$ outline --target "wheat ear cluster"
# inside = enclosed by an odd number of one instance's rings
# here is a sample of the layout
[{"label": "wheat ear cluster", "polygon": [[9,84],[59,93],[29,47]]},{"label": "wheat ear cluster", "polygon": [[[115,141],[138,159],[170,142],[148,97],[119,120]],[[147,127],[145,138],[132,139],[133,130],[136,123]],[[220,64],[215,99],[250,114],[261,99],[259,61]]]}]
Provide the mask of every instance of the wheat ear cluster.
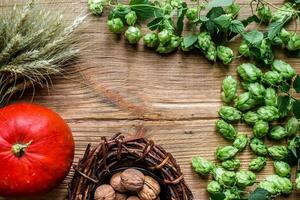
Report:
[{"label": "wheat ear cluster", "polygon": [[24,90],[30,87],[36,88],[34,86],[48,87],[52,84],[50,76],[58,74],[62,74],[64,68],[75,62],[79,52],[78,43],[78,38],[74,33],[75,29],[84,21],[84,16],[77,17],[73,22],[67,22],[62,12],[47,9],[42,6],[36,4],[32,1],[26,5],[20,6],[15,6],[1,11],[0,16],[0,104],[2,105],[7,103],[15,93],[22,95]]}]

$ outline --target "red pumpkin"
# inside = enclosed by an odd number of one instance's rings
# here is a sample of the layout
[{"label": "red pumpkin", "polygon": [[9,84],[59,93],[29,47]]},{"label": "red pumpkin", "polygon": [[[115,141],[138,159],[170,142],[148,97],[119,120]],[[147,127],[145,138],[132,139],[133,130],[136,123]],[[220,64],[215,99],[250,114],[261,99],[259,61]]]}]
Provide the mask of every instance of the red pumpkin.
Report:
[{"label": "red pumpkin", "polygon": [[70,128],[59,115],[47,108],[32,104],[22,103],[12,105],[5,107],[0,110],[0,196],[25,196],[38,194],[49,191],[62,181],[69,172],[74,156],[74,143]]}]

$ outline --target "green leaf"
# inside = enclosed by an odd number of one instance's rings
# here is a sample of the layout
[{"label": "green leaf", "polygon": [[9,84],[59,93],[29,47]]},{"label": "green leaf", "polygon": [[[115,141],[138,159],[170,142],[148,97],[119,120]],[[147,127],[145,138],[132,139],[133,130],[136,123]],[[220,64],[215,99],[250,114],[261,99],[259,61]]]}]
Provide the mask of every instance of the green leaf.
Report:
[{"label": "green leaf", "polygon": [[185,48],[187,48],[195,44],[198,38],[198,36],[196,35],[188,35],[190,36],[185,36],[183,39],[183,44]]},{"label": "green leaf", "polygon": [[268,26],[268,38],[271,40],[273,40],[280,32],[284,24],[284,22],[280,21],[276,21],[272,23]]},{"label": "green leaf", "polygon": [[278,96],[278,108],[281,115],[282,116],[287,116],[285,115],[289,112],[288,108],[290,104],[290,97],[288,96]]},{"label": "green leaf", "polygon": [[230,31],[236,33],[243,33],[245,28],[242,22],[238,20],[232,20],[230,25],[229,28]]},{"label": "green leaf", "polygon": [[259,23],[260,21],[258,17],[255,15],[253,15],[251,16],[246,19],[242,21],[243,24],[246,28],[250,23],[254,22]]},{"label": "green leaf", "polygon": [[131,0],[130,2],[130,6],[131,10],[135,11],[139,19],[144,20],[146,20],[154,17],[156,13],[160,11],[160,9],[155,7],[154,6],[154,5],[147,0]]},{"label": "green leaf", "polygon": [[213,0],[209,2],[208,7],[208,8],[221,7],[229,6],[229,5],[233,4],[233,0]]},{"label": "green leaf", "polygon": [[226,29],[230,26],[231,22],[231,18],[227,15],[221,15],[221,16],[214,18],[212,21],[218,25],[223,29]]},{"label": "green leaf", "polygon": [[300,75],[297,75],[297,76],[293,83],[293,87],[297,93],[300,93]]},{"label": "green leaf", "polygon": [[220,7],[215,7],[217,8],[213,8],[207,13],[206,17],[207,17],[212,20],[213,19],[218,17],[225,13],[224,9]]},{"label": "green leaf", "polygon": [[205,16],[200,16],[199,19],[200,22],[205,22],[209,21],[209,18]]},{"label": "green leaf", "polygon": [[154,31],[154,30],[158,29],[162,22],[164,18],[163,17],[159,17],[157,18],[156,18],[147,24],[147,26],[150,30]]},{"label": "green leaf", "polygon": [[206,16],[209,20],[203,23],[201,27],[202,28],[207,31],[212,35],[213,35],[219,31],[219,30],[217,26],[213,20],[214,19],[222,15],[223,14],[225,14],[224,9],[221,7],[215,7],[217,8],[212,8],[207,14]]},{"label": "green leaf", "polygon": [[299,119],[300,119],[300,100],[298,100],[294,102],[293,105],[293,112],[296,118]]},{"label": "green leaf", "polygon": [[149,4],[149,0],[130,0],[130,3],[128,4],[132,5],[143,4]]},{"label": "green leaf", "polygon": [[179,10],[178,14],[177,25],[177,30],[176,30],[178,35],[180,36],[182,34],[184,25],[184,18],[187,11],[187,4],[184,2]]},{"label": "green leaf", "polygon": [[255,191],[250,194],[249,199],[250,200],[271,200],[271,198],[269,192],[266,190],[261,188],[257,188]]},{"label": "green leaf", "polygon": [[280,91],[285,92],[287,92],[285,93],[289,92],[291,85],[289,83],[285,82],[281,83],[281,85],[279,87]]},{"label": "green leaf", "polygon": [[124,7],[123,9],[114,9],[110,11],[108,18],[110,20],[114,18],[120,18],[123,22],[127,21],[125,19],[125,16],[132,10],[128,7]]},{"label": "green leaf", "polygon": [[244,33],[243,36],[244,40],[250,44],[255,45],[261,43],[262,39],[263,41],[264,36],[262,32],[256,30],[252,30],[254,31]]},{"label": "green leaf", "polygon": [[213,200],[224,200],[226,197],[224,193],[213,193],[211,194],[210,195],[210,199]]}]

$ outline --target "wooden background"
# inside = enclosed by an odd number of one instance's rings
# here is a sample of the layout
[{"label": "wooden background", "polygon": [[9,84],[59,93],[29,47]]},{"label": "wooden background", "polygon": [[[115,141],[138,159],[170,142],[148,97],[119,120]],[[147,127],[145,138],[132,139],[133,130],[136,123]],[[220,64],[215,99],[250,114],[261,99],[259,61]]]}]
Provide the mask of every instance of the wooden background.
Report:
[{"label": "wooden background", "polygon": [[[199,53],[186,54],[179,52],[171,55],[161,56],[141,46],[133,47],[127,44],[123,38],[119,38],[109,32],[106,26],[107,12],[101,17],[88,16],[78,32],[83,38],[85,48],[81,57],[81,63],[76,66],[77,72],[68,69],[66,76],[54,78],[54,89],[38,89],[35,93],[33,102],[48,106],[60,114],[67,121],[73,132],[76,143],[76,154],[74,164],[81,157],[88,143],[97,144],[102,136],[111,136],[118,132],[126,134],[134,134],[138,127],[143,126],[147,129],[146,135],[174,155],[180,165],[185,175],[185,179],[193,192],[196,200],[208,199],[206,191],[207,180],[199,177],[191,170],[190,161],[193,156],[200,155],[209,159],[214,159],[214,153],[217,146],[228,143],[216,133],[214,124],[218,116],[217,112],[222,103],[220,99],[220,88],[222,79],[229,74],[236,76],[235,69],[243,61],[237,59],[228,67],[217,64],[211,64]],[[79,15],[87,13],[85,0],[43,0],[42,4],[50,9],[66,8],[66,20],[70,20]],[[64,182],[49,194],[35,198],[39,200],[62,200],[66,195],[66,187],[71,177],[72,171]],[[249,162],[254,156],[248,150],[238,156],[242,163],[242,168],[246,169]],[[250,15],[250,8],[247,0],[238,0],[242,5],[241,19]],[[272,162],[269,160],[267,167],[258,176],[258,182],[269,174],[273,174]],[[299,59],[284,59],[292,64],[300,74]],[[28,92],[20,101],[31,101],[32,93]],[[12,5],[12,1],[6,2],[0,0],[2,8]],[[245,126],[238,126],[239,130],[251,134],[250,130]],[[237,39],[231,46],[236,50],[241,40]],[[289,199],[300,199],[300,194],[292,194]],[[279,6],[283,0],[272,0],[271,2]],[[282,54],[279,53],[278,57],[283,58]]]}]

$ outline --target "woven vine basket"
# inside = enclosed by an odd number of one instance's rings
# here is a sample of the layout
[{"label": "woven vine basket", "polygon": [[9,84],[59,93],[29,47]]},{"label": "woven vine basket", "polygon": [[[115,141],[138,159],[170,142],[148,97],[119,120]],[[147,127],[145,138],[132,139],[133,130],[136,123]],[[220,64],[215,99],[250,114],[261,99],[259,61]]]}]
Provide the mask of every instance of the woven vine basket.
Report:
[{"label": "woven vine basket", "polygon": [[124,169],[133,167],[138,169],[154,178],[160,183],[162,192],[160,198],[162,200],[193,200],[193,195],[185,182],[182,174],[180,168],[171,154],[165,151],[161,146],[154,144],[154,142],[143,137],[137,136],[127,139],[123,136],[117,133],[112,139],[102,138],[102,142],[93,149],[89,144],[83,157],[79,162],[77,166],[74,166],[75,172],[74,176],[69,185],[67,200],[94,200],[94,190],[100,185],[108,182],[111,176],[115,173]]}]

